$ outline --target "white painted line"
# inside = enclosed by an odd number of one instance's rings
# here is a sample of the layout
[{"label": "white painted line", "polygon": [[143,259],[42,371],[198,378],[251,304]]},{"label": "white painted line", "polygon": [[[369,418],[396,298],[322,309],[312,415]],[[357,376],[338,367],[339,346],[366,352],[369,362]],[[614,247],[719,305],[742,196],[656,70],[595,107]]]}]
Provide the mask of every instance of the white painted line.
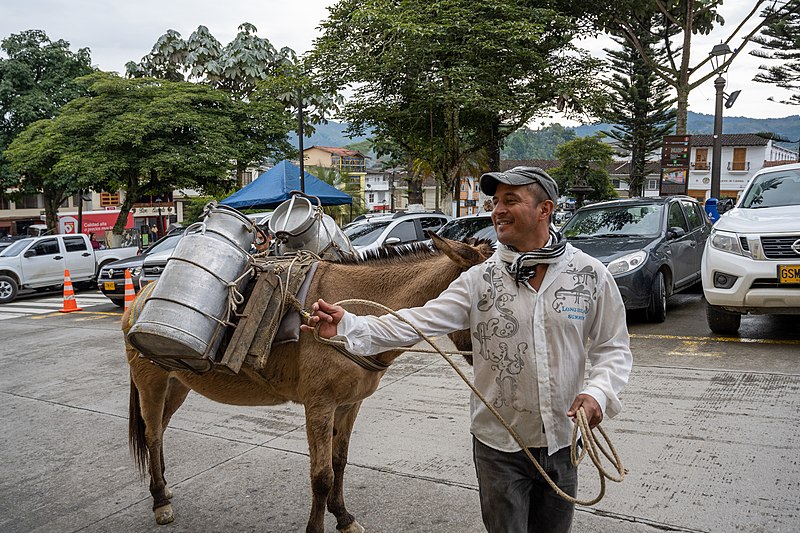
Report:
[{"label": "white painted line", "polygon": [[10,319],[23,317],[29,315],[13,313],[8,313],[0,311],[0,320]]},{"label": "white painted line", "polygon": [[51,312],[58,309],[53,307],[43,308],[26,307],[22,305],[7,304],[0,308],[0,312],[20,313],[24,313],[39,314]]}]

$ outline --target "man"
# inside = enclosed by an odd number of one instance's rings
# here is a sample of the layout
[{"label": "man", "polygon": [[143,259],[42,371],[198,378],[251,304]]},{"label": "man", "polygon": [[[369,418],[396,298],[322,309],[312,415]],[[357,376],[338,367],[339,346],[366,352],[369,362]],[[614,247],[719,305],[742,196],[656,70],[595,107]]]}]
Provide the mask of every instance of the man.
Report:
[{"label": "man", "polygon": [[[613,278],[603,264],[570,245],[549,225],[559,194],[554,180],[538,167],[517,167],[509,171],[484,174],[480,181],[481,190],[493,199],[492,219],[500,243],[494,256],[464,273],[436,298],[422,307],[399,312],[430,337],[469,328],[473,341],[475,385],[518,433],[548,474],[563,491],[573,496],[577,493],[577,470],[570,462],[571,420],[582,406],[592,427],[621,410],[618,396],[628,379],[632,362],[623,303]],[[520,447],[485,406],[473,395],[471,402],[471,433],[483,520],[488,532],[567,532],[571,528],[574,506],[558,497],[535,470]],[[345,339],[351,351],[368,356],[394,347],[414,345],[419,339],[411,327],[389,314],[381,317],[357,317],[320,299],[312,307],[313,314],[305,331],[318,324],[321,337]],[[584,384],[586,357],[593,366]]]}]

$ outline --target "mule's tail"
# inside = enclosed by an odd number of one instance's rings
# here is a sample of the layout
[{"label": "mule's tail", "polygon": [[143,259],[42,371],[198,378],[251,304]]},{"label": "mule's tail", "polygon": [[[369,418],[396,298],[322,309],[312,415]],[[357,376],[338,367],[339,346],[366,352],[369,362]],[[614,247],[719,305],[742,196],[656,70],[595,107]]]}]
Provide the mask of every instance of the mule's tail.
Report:
[{"label": "mule's tail", "polygon": [[147,472],[148,452],[145,435],[145,423],[141,413],[139,398],[139,392],[132,378],[130,384],[129,417],[128,434],[130,451],[138,470],[139,474],[143,478]]}]

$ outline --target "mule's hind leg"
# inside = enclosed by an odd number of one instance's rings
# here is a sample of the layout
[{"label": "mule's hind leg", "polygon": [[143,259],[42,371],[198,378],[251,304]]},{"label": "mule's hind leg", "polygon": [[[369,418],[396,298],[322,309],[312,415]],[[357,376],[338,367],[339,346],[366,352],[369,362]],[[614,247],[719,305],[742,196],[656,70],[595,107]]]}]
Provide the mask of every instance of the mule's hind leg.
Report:
[{"label": "mule's hind leg", "polygon": [[333,430],[334,406],[326,403],[313,401],[305,404],[306,427],[310,458],[310,473],[312,493],[312,506],[307,526],[306,533],[324,533],[324,516],[326,503],[334,483],[334,474],[332,465],[331,454]]},{"label": "mule's hind leg", "polygon": [[166,499],[171,500],[173,495],[164,477],[165,471],[165,466],[163,448],[163,435],[168,426],[172,416],[182,405],[191,389],[176,379],[171,377],[168,383],[163,415],[161,424],[162,432],[161,446],[160,450],[161,462],[161,471],[165,484],[164,490]]},{"label": "mule's hind leg", "polygon": [[131,427],[130,442],[140,463],[146,458],[147,469],[150,475],[150,491],[153,498],[153,508],[157,524],[165,524],[174,521],[174,513],[170,502],[171,494],[164,479],[163,442],[163,435],[166,424],[185,398],[187,393],[185,386],[170,379],[169,373],[146,361],[135,358],[129,358],[133,383],[137,393],[137,398],[131,397]]},{"label": "mule's hind leg", "polygon": [[344,499],[344,472],[348,458],[349,443],[354,423],[360,408],[361,402],[338,407],[335,413],[334,422],[332,456],[332,463],[334,475],[334,486],[328,497],[327,508],[337,518],[337,529],[343,533],[363,533],[364,529],[346,509]]}]

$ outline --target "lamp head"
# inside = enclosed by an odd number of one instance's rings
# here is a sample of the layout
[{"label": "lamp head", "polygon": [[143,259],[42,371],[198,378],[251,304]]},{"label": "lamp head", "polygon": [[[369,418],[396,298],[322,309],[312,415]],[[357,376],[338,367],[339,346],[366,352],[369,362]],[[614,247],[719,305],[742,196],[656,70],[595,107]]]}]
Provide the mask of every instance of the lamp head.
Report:
[{"label": "lamp head", "polygon": [[712,65],[715,71],[719,70],[724,64],[727,58],[732,52],[730,48],[727,44],[721,43],[714,46],[709,54],[711,58]]}]

